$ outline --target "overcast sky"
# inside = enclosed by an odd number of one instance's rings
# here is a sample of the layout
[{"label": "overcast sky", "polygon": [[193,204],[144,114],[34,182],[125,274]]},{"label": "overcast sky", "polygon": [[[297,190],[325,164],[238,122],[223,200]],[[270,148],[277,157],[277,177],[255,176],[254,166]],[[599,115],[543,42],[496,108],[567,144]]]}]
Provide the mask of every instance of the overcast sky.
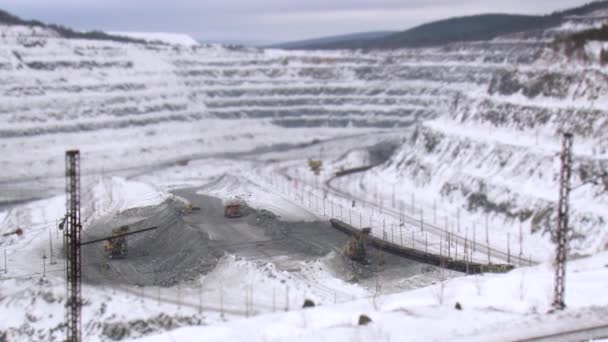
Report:
[{"label": "overcast sky", "polygon": [[264,43],[288,41],[339,34],[383,30],[403,30],[429,21],[457,16],[493,12],[531,14],[543,14],[584,4],[591,0],[0,0],[0,8],[27,19],[37,19],[45,22],[62,24],[74,28],[88,30],[170,32],[186,33],[200,40],[211,41],[234,41],[252,43]]}]

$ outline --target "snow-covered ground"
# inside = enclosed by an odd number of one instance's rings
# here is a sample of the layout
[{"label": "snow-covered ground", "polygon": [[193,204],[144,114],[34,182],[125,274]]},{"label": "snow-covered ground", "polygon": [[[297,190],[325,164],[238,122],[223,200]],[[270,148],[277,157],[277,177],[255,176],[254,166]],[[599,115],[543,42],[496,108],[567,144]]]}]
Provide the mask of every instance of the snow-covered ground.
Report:
[{"label": "snow-covered ground", "polygon": [[[206,327],[189,327],[136,340],[144,342],[181,341],[331,341],[339,340],[360,341],[443,341],[509,341],[606,323],[608,298],[605,294],[608,289],[605,279],[608,275],[608,253],[602,253],[593,257],[570,262],[567,275],[568,282],[567,311],[547,314],[551,309],[553,278],[553,268],[548,264],[522,268],[504,275],[480,275],[454,279],[421,289],[393,295],[383,296],[336,305],[328,304],[315,308],[286,313],[262,315],[249,319],[237,320]],[[358,326],[358,319],[361,314],[369,316],[372,322],[365,326]],[[455,308],[456,302],[460,304],[462,311]]]},{"label": "snow-covered ground", "polygon": [[[0,263],[0,340],[60,341],[63,337],[62,323],[65,298],[64,261],[60,254],[62,240],[56,226],[64,214],[64,150],[79,148],[82,153],[84,238],[88,227],[108,226],[120,214],[133,215],[178,199],[170,191],[196,187],[199,193],[225,199],[240,196],[256,209],[268,209],[290,223],[337,217],[360,227],[371,226],[374,234],[401,244],[446,253],[442,238],[447,231],[461,237],[448,253],[462,253],[467,240],[493,247],[490,261],[528,265],[525,259],[541,262],[503,275],[470,276],[441,281],[421,271],[391,289],[337,276],[330,265],[341,257],[338,250],[312,261],[293,262],[294,272],[260,260],[223,255],[212,270],[170,287],[124,285],[120,283],[86,284],[83,326],[88,341],[138,339],[146,341],[185,340],[275,341],[398,340],[510,340],[600,323],[608,312],[606,290],[608,234],[604,228],[608,216],[606,190],[608,75],[596,58],[606,44],[592,41],[585,48],[590,59],[577,60],[545,47],[546,40],[508,38],[431,48],[393,51],[282,51],[199,46],[185,37],[157,37],[179,45],[146,45],[62,39],[54,32],[37,28],[0,25],[0,72],[7,76],[0,86],[0,202],[0,235],[0,251],[6,253],[6,268]],[[560,134],[565,129],[575,132],[571,254],[566,285],[568,310],[548,315],[552,282],[550,229],[554,226]],[[554,31],[573,31],[599,25],[591,19],[564,24]],[[338,170],[371,165],[372,169],[329,181]],[[313,176],[306,163],[310,157],[324,162],[320,176]],[[355,324],[360,314],[370,315],[373,323],[362,328]],[[378,143],[390,144],[390,154],[379,158]],[[470,256],[473,261],[487,261],[483,248]],[[312,299],[319,307],[301,310],[304,299]],[[22,227],[24,235],[9,234]]]},{"label": "snow-covered ground", "polygon": [[116,31],[108,32],[108,33],[114,35],[129,37],[138,39],[142,39],[149,42],[159,42],[174,45],[196,46],[200,44],[194,39],[190,36],[186,34],[177,33],[159,32],[142,32]]}]

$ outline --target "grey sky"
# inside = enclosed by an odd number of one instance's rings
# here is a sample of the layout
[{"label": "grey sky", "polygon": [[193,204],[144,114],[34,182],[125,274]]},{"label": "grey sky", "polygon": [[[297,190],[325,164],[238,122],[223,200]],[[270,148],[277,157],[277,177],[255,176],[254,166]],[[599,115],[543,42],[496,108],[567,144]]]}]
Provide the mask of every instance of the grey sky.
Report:
[{"label": "grey sky", "polygon": [[429,21],[456,16],[491,12],[531,14],[545,14],[558,10],[581,5],[591,0],[198,0],[0,0],[0,8],[27,19],[37,19],[47,22],[61,24],[79,29],[99,29],[113,31],[183,32],[201,40],[214,41],[237,41],[259,43],[279,42],[339,34],[381,30],[403,30]]}]

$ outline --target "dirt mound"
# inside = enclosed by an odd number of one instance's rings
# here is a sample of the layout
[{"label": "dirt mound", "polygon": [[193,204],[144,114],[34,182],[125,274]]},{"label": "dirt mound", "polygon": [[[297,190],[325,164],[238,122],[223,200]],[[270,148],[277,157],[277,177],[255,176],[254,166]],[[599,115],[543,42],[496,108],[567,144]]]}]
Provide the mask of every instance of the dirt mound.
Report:
[{"label": "dirt mound", "polygon": [[85,281],[93,282],[106,281],[150,286],[155,285],[168,286],[186,280],[191,279],[213,268],[223,253],[209,246],[209,239],[206,233],[189,225],[184,222],[181,211],[182,204],[173,200],[168,200],[158,206],[133,209],[122,213],[110,220],[102,226],[92,226],[87,229],[88,235],[95,237],[109,236],[113,227],[128,224],[131,231],[155,226],[159,227],[155,230],[127,237],[129,247],[127,259],[109,260],[104,252],[102,243],[84,246],[82,250],[83,275]]}]

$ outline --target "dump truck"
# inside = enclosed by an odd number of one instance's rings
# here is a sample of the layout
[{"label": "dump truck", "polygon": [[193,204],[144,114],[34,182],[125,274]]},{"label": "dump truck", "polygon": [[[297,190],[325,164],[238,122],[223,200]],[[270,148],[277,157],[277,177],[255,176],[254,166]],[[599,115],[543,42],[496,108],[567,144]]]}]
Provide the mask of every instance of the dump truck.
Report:
[{"label": "dump truck", "polygon": [[368,238],[371,233],[371,228],[364,228],[359,232],[353,234],[344,247],[343,251],[343,255],[354,261],[356,261],[365,264],[369,263],[367,256],[367,246]]},{"label": "dump truck", "polygon": [[129,226],[122,226],[112,230],[112,236],[105,241],[104,245],[104,249],[110,259],[121,259],[126,257],[128,252],[127,245],[126,236],[118,236],[129,232]]},{"label": "dump truck", "polygon": [[242,217],[244,214],[244,207],[245,203],[241,198],[237,197],[224,202],[224,216],[228,218],[233,218]]}]

